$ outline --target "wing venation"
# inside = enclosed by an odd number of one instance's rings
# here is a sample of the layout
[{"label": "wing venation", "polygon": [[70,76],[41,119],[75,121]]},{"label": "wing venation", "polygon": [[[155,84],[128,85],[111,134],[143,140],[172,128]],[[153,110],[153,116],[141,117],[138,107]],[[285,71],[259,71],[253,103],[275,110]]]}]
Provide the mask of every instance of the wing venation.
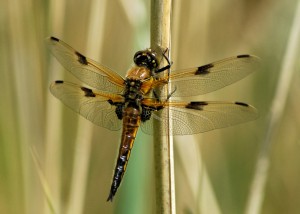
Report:
[{"label": "wing venation", "polygon": [[[199,102],[170,102],[162,103],[163,107],[161,110],[152,112],[152,117],[141,126],[142,131],[148,134],[163,135],[189,135],[201,133],[216,129],[224,128],[230,126],[250,121],[255,119],[259,116],[257,110],[253,107],[247,104],[239,102],[214,102],[203,101]],[[154,133],[154,124],[160,123],[160,130]]]},{"label": "wing venation", "polygon": [[107,67],[104,66],[91,59],[88,58],[83,55],[75,50],[67,44],[60,40],[54,37],[51,37],[46,39],[47,44],[52,53],[63,66],[81,81],[82,81],[88,85],[99,90],[105,91],[113,93],[122,93],[124,85],[124,79],[119,75]]},{"label": "wing venation", "polygon": [[123,102],[123,97],[119,95],[111,94],[99,91],[94,91],[91,89],[77,85],[72,83],[66,82],[60,80],[53,82],[50,86],[50,90],[52,94],[63,102],[67,106],[84,117],[92,122],[97,125],[111,130],[120,130],[122,123],[122,121],[118,119],[115,112],[116,106],[109,104],[112,102]]},{"label": "wing venation", "polygon": [[[171,91],[175,92],[171,95],[174,97],[182,96],[182,97],[202,95],[222,88],[240,80],[247,76],[253,72],[258,68],[260,61],[258,57],[251,55],[241,55],[229,58],[212,63],[208,64],[198,67],[187,69],[180,70],[171,72],[170,77]],[[167,85],[164,87],[168,87]]]}]

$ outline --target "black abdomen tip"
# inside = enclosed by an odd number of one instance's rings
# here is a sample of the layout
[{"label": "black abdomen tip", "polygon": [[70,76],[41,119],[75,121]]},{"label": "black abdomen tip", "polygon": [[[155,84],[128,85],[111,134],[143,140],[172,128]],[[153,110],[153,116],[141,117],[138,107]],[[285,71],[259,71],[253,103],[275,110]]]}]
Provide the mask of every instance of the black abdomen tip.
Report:
[{"label": "black abdomen tip", "polygon": [[59,39],[55,37],[51,36],[50,39],[54,41],[59,42]]}]

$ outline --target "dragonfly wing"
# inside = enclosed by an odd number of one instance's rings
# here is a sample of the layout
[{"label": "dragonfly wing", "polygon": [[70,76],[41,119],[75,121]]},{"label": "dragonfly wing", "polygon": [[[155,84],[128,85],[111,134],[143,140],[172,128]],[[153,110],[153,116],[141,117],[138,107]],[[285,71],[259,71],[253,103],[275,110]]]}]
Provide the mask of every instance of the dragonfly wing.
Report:
[{"label": "dragonfly wing", "polygon": [[51,37],[46,39],[47,44],[52,53],[63,66],[75,76],[86,84],[99,90],[106,91],[114,93],[119,93],[123,91],[123,87],[124,79],[116,73],[110,69],[84,56],[62,41],[54,37]]},{"label": "dragonfly wing", "polygon": [[109,101],[116,102],[120,102],[124,99],[121,96],[102,92],[95,92],[88,88],[77,85],[72,83],[61,81],[54,81],[50,86],[50,90],[52,94],[63,102],[67,106],[95,124],[99,126],[104,127],[110,130],[119,130],[122,125],[122,121],[118,119],[118,118],[115,112],[116,106],[111,105]]},{"label": "dragonfly wing", "polygon": [[[168,135],[166,134],[175,135],[190,135],[205,132],[216,129],[223,128],[256,119],[258,116],[257,110],[253,107],[247,104],[239,102],[171,102],[165,104],[164,108],[158,111],[153,111],[150,120],[144,122],[141,126],[142,131],[148,134]],[[156,132],[154,132],[154,124],[157,123],[161,124],[161,128]],[[169,121],[171,122],[169,127]]]},{"label": "dragonfly wing", "polygon": [[170,83],[172,87],[171,91],[175,91],[174,92],[171,97],[186,96],[195,96],[205,94],[217,90],[233,83],[245,77],[254,71],[257,70],[260,60],[258,57],[251,55],[240,55],[238,56],[229,58],[205,65],[203,66],[171,72],[170,77]]}]

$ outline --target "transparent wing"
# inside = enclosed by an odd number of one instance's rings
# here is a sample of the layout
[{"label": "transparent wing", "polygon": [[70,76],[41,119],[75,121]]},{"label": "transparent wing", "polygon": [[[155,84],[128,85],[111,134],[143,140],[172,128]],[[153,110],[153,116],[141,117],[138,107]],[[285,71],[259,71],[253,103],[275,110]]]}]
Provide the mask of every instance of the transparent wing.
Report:
[{"label": "transparent wing", "polygon": [[119,130],[122,125],[122,121],[117,118],[115,111],[116,107],[110,104],[109,100],[113,102],[122,102],[124,98],[118,95],[110,94],[102,92],[95,92],[88,88],[79,86],[75,84],[62,81],[54,81],[50,86],[50,90],[52,94],[63,102],[67,106],[95,124],[99,126],[104,127],[110,130]]},{"label": "transparent wing", "polygon": [[92,60],[87,58],[62,41],[54,37],[51,37],[46,39],[47,44],[52,53],[63,66],[81,81],[82,81],[88,85],[95,88],[99,90],[106,91],[114,93],[119,93],[123,91],[123,87],[124,79],[116,73],[110,69]]},{"label": "transparent wing", "polygon": [[[144,122],[141,126],[142,131],[148,134],[162,135],[166,135],[170,132],[171,135],[190,135],[205,132],[216,129],[223,128],[253,120],[258,117],[258,113],[256,109],[248,104],[237,102],[175,102],[171,102],[165,104],[163,109],[153,112],[150,120]],[[162,128],[158,132],[154,132],[153,125],[155,123],[160,123]],[[169,121],[171,121],[171,126],[168,128]],[[170,114],[168,118],[168,110]]]},{"label": "transparent wing", "polygon": [[229,58],[219,61],[202,66],[193,68],[175,71],[171,71],[170,76],[170,83],[174,92],[172,97],[185,96],[193,96],[205,94],[214,91],[231,84],[245,77],[257,69],[260,61],[258,57],[251,55],[240,55],[238,56]]}]

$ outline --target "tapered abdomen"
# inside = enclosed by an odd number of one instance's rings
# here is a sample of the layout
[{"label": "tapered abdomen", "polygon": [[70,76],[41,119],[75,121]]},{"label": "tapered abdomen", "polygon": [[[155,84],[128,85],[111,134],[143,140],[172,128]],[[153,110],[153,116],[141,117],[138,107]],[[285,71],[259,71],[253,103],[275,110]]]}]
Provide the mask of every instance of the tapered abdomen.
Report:
[{"label": "tapered abdomen", "polygon": [[107,201],[112,201],[113,198],[116,193],[124,174],[126,170],[127,165],[133,145],[141,120],[140,114],[139,110],[133,107],[127,107],[124,112],[123,115],[123,129],[121,142],[120,146],[119,153],[115,169],[112,183],[110,192]]}]

